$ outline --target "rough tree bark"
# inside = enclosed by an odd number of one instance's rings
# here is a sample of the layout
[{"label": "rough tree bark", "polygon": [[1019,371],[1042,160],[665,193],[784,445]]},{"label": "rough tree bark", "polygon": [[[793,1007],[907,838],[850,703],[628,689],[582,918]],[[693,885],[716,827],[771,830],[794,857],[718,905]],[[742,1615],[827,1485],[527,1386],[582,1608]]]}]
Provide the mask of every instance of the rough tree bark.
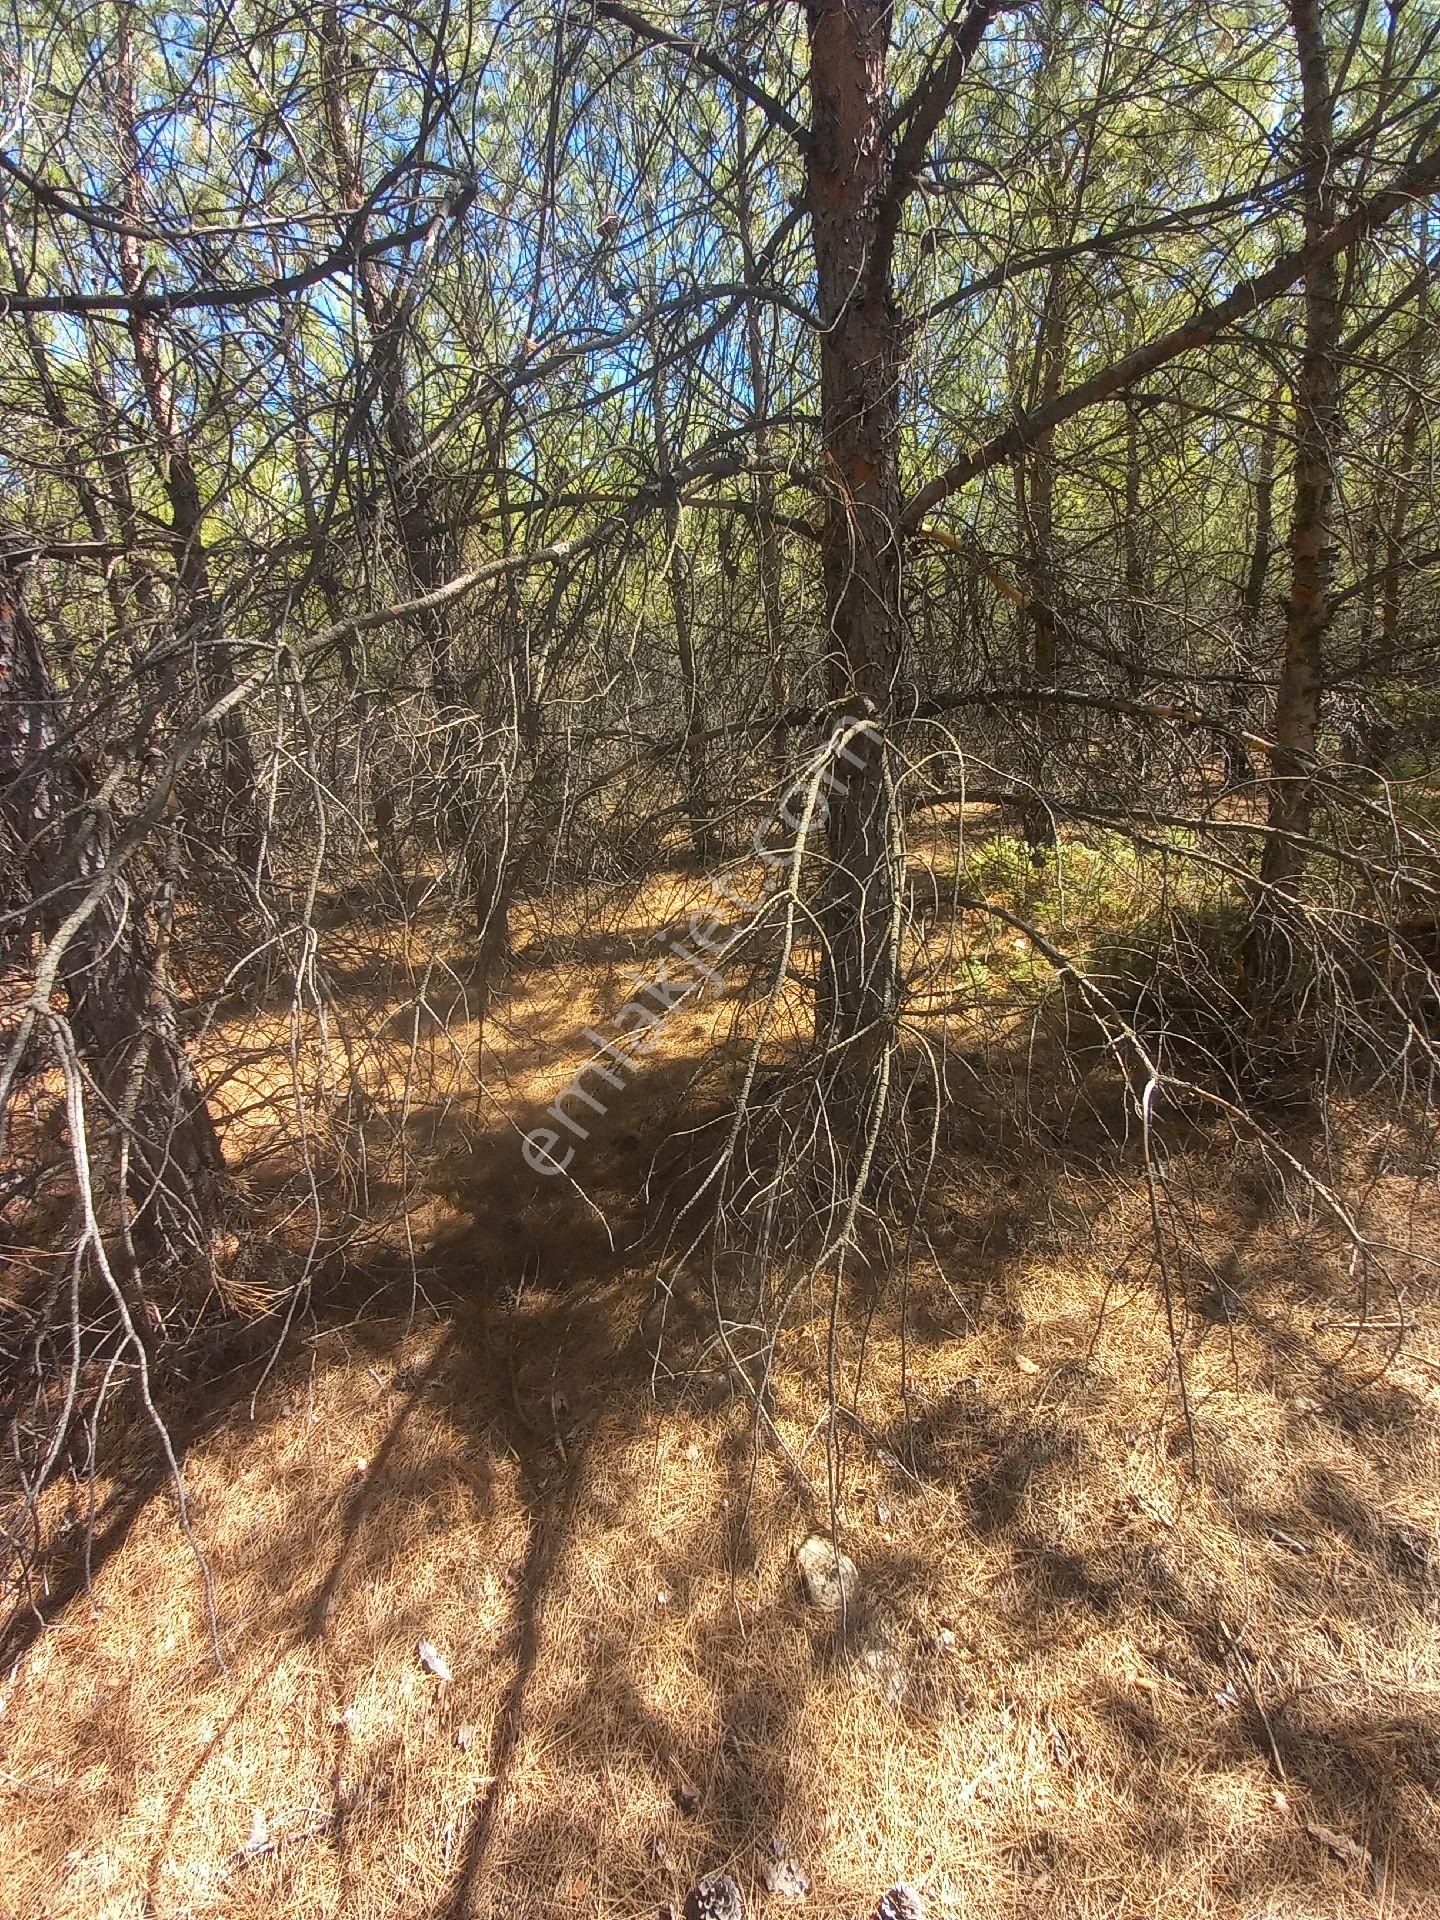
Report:
[{"label": "rough tree bark", "polygon": [[842,1052],[842,1065],[866,1075],[893,1030],[900,1002],[900,895],[905,859],[889,732],[903,673],[902,510],[899,465],[899,383],[905,334],[892,283],[893,256],[905,204],[916,188],[932,139],[999,7],[977,0],[949,34],[901,115],[891,115],[886,67],[894,9],[889,0],[804,0],[809,36],[810,124],[805,138],[806,193],[816,273],[824,511],[820,542],[826,621],[824,667],[831,724],[844,731],[846,757],[827,817],[828,890],[821,916],[823,950],[816,1010],[818,1038]]},{"label": "rough tree bark", "polygon": [[826,616],[824,670],[832,724],[850,732],[843,790],[834,794],[827,823],[830,882],[822,920],[825,948],[816,1014],[820,1040],[866,1058],[889,1032],[898,1007],[897,877],[903,857],[886,732],[902,656],[898,381],[901,355],[900,317],[889,279],[896,206],[885,75],[892,10],[887,0],[807,0],[812,116],[807,162],[807,196],[816,265],[825,497],[821,552]]},{"label": "rough tree bark", "polygon": [[206,1260],[218,1209],[224,1164],[218,1138],[181,1040],[155,948],[137,902],[122,883],[100,884],[112,843],[109,812],[72,734],[33,625],[22,604],[20,565],[0,552],[0,842],[9,876],[5,905],[22,953],[35,933],[49,944],[60,938],[57,977],[65,992],[75,1049],[91,1075],[106,1124],[115,1125],[125,1164],[131,1243],[145,1262]]}]

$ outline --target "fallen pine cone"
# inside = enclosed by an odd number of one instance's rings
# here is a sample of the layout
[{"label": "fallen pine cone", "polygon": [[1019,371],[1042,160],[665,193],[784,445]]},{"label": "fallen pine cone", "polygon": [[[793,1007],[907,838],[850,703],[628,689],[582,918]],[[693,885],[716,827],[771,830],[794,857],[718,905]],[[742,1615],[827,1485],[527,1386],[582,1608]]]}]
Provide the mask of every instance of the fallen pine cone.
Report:
[{"label": "fallen pine cone", "polygon": [[686,1898],[684,1910],[685,1920],[745,1920],[745,1903],[739,1887],[732,1877],[724,1873],[716,1873],[704,1877]]}]

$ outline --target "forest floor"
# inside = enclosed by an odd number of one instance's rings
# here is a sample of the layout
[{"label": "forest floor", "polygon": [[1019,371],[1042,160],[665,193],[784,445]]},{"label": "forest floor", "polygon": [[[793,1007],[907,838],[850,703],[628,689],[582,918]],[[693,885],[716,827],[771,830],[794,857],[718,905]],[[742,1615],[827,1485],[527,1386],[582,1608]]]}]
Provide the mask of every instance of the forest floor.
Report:
[{"label": "forest floor", "polygon": [[[393,944],[329,968],[329,1045],[392,1040],[411,1087],[401,1157],[338,1155],[327,1178],[364,1186],[376,1231],[328,1260],[257,1393],[257,1362],[279,1333],[262,1312],[166,1402],[213,1594],[213,1616],[166,1477],[109,1467],[97,1480],[89,1594],[81,1585],[86,1489],[55,1497],[42,1627],[27,1615],[0,1677],[0,1914],[41,1917],[643,1916],[680,1901],[699,1873],[728,1866],[760,1915],[864,1916],[894,1880],[918,1885],[937,1920],[1440,1916],[1440,1211],[1397,1132],[1355,1107],[1344,1143],[1369,1227],[1397,1249],[1362,1321],[1345,1249],[1321,1221],[1287,1208],[1232,1139],[1191,1128],[1166,1168],[1191,1251],[1158,1268],[1145,1180],[1090,1077],[1049,1076],[1030,1014],[989,1036],[963,1123],[942,1143],[920,1247],[847,1277],[831,1352],[829,1277],[797,1301],[772,1374],[774,1434],[756,1446],[753,1404],[688,1279],[656,1308],[656,1223],[687,1132],[712,1098],[728,1001],[687,1009],[584,1147],[573,1186],[527,1169],[519,1135],[586,1054],[581,1028],[614,1012],[676,900],[638,891],[604,940],[532,930],[485,1038],[483,1107],[465,1078],[481,1040],[445,965],[431,971],[418,1029],[415,970]],[[236,1249],[234,1297],[256,1314],[323,1221],[293,1156],[284,1013],[245,1009],[205,1043],[229,1064],[227,1147],[274,1232]],[[831,1519],[827,1457],[838,1475],[836,1518],[864,1585],[845,1623],[805,1603],[795,1549]],[[778,1849],[813,1883],[802,1905],[764,1886]],[[1008,935],[987,960],[1018,990],[1031,978]],[[851,1411],[826,1421],[832,1361]]]}]

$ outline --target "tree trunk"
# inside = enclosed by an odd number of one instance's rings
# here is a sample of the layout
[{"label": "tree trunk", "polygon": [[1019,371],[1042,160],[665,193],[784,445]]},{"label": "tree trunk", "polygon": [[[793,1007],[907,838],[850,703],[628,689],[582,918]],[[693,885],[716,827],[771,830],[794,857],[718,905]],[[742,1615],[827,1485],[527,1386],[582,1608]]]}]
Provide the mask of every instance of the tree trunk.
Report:
[{"label": "tree trunk", "polygon": [[[1059,587],[1054,551],[1054,506],[1056,486],[1054,431],[1041,434],[1017,469],[1016,487],[1029,588],[1027,615],[1032,635],[1031,680],[1042,689],[1057,686],[1062,673],[1061,622],[1058,609]],[[1057,259],[1048,273],[1036,340],[1031,407],[1049,405],[1061,391],[1066,354],[1067,293],[1064,262]],[[1053,736],[1058,729],[1058,709],[1040,706],[1035,722],[1038,747],[1033,770],[1036,795],[1027,801],[1023,815],[1023,836],[1038,858],[1055,840],[1054,816],[1042,797],[1051,768]]]},{"label": "tree trunk", "polygon": [[[482,1002],[488,1005],[494,974],[511,950],[510,912],[514,888],[514,858],[505,836],[492,830],[500,810],[483,791],[464,741],[476,714],[475,703],[466,698],[455,653],[456,627],[448,606],[420,613],[418,624],[428,666],[431,694],[444,722],[435,773],[442,791],[437,820],[442,842],[457,860],[475,917]],[[461,558],[445,488],[429,465],[406,389],[406,306],[371,259],[357,268],[362,308],[372,342],[379,425],[399,541],[410,577],[421,594],[433,593],[460,572]],[[320,11],[323,108],[341,212],[356,215],[365,207],[364,180],[348,104],[348,49],[339,6],[331,0]],[[494,684],[481,699],[480,728],[489,736],[505,726]]]},{"label": "tree trunk", "polygon": [[[776,721],[776,756],[782,775],[788,759],[788,744],[784,719],[791,705],[791,686],[782,593],[780,551],[775,522],[776,492],[774,476],[768,466],[772,442],[768,422],[770,403],[770,366],[764,340],[761,300],[748,297],[745,303],[745,328],[757,468],[756,562],[770,678],[770,698]],[[753,217],[746,102],[739,101],[736,110],[739,233],[744,281],[749,288],[759,281],[753,241]]]},{"label": "tree trunk", "polygon": [[1252,778],[1252,769],[1246,746],[1235,736],[1246,720],[1247,678],[1252,669],[1263,616],[1265,587],[1274,545],[1274,496],[1276,459],[1279,435],[1282,390],[1278,385],[1269,401],[1258,445],[1257,467],[1253,493],[1254,523],[1249,560],[1240,592],[1239,621],[1235,665],[1227,716],[1232,731],[1225,741],[1227,783],[1237,785]]},{"label": "tree trunk", "polygon": [[700,704],[694,636],[693,599],[689,557],[682,543],[683,509],[673,483],[668,409],[660,339],[651,335],[651,401],[657,468],[663,490],[663,522],[666,541],[666,579],[676,642],[676,654],[684,716],[684,800],[694,856],[702,868],[714,863],[716,850],[702,712]]},{"label": "tree trunk", "polygon": [[[1253,985],[1267,1003],[1282,989],[1291,971],[1291,953],[1281,925],[1285,902],[1304,875],[1314,796],[1310,769],[1318,739],[1324,678],[1323,643],[1330,616],[1330,585],[1336,544],[1332,522],[1338,415],[1339,276],[1335,259],[1326,258],[1305,277],[1303,346],[1296,391],[1296,471],[1290,540],[1291,576],[1282,662],[1273,719],[1267,830],[1260,866],[1261,893],[1257,896]],[[1333,167],[1333,98],[1317,0],[1289,0],[1302,84],[1302,142],[1305,242],[1314,243],[1337,218]]]},{"label": "tree trunk", "polygon": [[[409,572],[421,593],[433,592],[459,572],[459,558],[449,526],[447,504],[426,465],[406,390],[404,305],[387,285],[381,266],[371,258],[357,268],[362,307],[372,343],[380,416],[380,435],[389,458],[387,476],[393,495],[396,525]],[[329,0],[321,12],[324,112],[341,213],[355,216],[365,207],[365,191],[346,93],[348,51],[338,5]],[[451,619],[446,607],[419,616],[434,688],[442,699],[452,700],[456,693]]]},{"label": "tree trunk", "polygon": [[[1024,496],[1023,530],[1031,588],[1029,606],[1033,640],[1032,673],[1037,686],[1056,686],[1060,671],[1060,622],[1057,608],[1058,584],[1054,560],[1054,509],[1056,474],[1053,429],[1039,436],[1030,451]],[[1061,390],[1065,359],[1066,327],[1066,292],[1064,263],[1057,261],[1049,271],[1037,337],[1032,406],[1037,409],[1053,402]]]},{"label": "tree trunk", "polygon": [[[1416,453],[1422,415],[1428,400],[1424,376],[1428,304],[1423,295],[1420,310],[1406,353],[1405,378],[1408,389],[1400,429],[1398,458],[1395,463],[1394,490],[1385,531],[1385,562],[1381,597],[1382,613],[1381,621],[1382,643],[1388,657],[1400,626],[1405,534],[1414,492]],[[1423,222],[1421,244],[1423,252],[1428,246],[1428,222]]]},{"label": "tree trunk", "polygon": [[1124,532],[1125,628],[1125,664],[1127,691],[1131,699],[1138,699],[1143,689],[1146,661],[1146,614],[1151,594],[1142,529],[1141,468],[1138,408],[1131,399],[1126,405]]},{"label": "tree trunk", "polygon": [[[156,440],[177,555],[179,615],[176,625],[177,653],[193,660],[205,704],[213,704],[236,686],[233,659],[211,581],[204,537],[205,510],[202,492],[166,366],[158,322],[139,305],[129,311],[128,327],[143,396]],[[264,849],[264,826],[253,754],[241,711],[233,707],[215,727],[223,805],[220,831],[241,869],[252,879],[257,876]],[[114,110],[123,163],[122,204],[127,222],[118,242],[122,286],[132,299],[144,292],[145,266],[137,229],[143,218],[140,147],[137,135],[130,3],[120,7],[113,85]]]},{"label": "tree trunk", "polygon": [[901,320],[890,288],[887,196],[893,183],[885,79],[892,8],[887,0],[807,0],[812,110],[806,181],[817,276],[825,501],[821,546],[826,619],[825,673],[831,724],[847,731],[847,752],[827,820],[830,884],[822,918],[824,948],[816,1021],[821,1042],[846,1049],[858,1065],[870,1060],[893,1026],[899,1000],[898,883],[904,859],[885,728],[902,659],[898,401]]},{"label": "tree trunk", "polygon": [[[75,418],[53,368],[51,358],[33,315],[17,315],[19,334],[35,374],[44,413],[54,433],[63,461],[60,471],[71,491],[92,539],[101,547],[111,542],[101,493],[87,469],[88,437]],[[132,659],[140,657],[141,647],[131,621],[120,570],[113,563],[105,568],[105,587],[117,637]],[[6,209],[0,206],[0,231],[3,235],[13,284],[20,288],[26,285],[25,263]]]},{"label": "tree trunk", "polygon": [[[114,882],[101,890],[85,917],[67,931],[57,964],[76,1049],[93,1078],[106,1119],[118,1124],[131,1241],[143,1261],[206,1260],[217,1214],[223,1161],[213,1122],[195,1083],[149,932],[134,898]],[[22,605],[19,567],[0,558],[0,822],[22,941],[37,932],[50,943],[86,900],[105,868],[110,849],[109,816],[71,734],[33,626]]]}]

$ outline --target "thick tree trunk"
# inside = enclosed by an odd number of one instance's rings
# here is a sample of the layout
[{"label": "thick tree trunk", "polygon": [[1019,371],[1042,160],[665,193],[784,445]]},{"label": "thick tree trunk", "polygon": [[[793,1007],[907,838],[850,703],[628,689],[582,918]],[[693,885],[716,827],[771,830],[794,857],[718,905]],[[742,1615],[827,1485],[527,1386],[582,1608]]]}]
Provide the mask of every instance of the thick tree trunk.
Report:
[{"label": "thick tree trunk", "polygon": [[[105,1124],[117,1128],[132,1242],[144,1261],[205,1259],[217,1212],[223,1161],[216,1133],[180,1038],[153,943],[135,899],[119,884],[102,887],[88,913],[68,932],[58,966],[77,1052],[93,1078]],[[35,631],[22,605],[19,567],[0,558],[0,826],[10,878],[10,906],[24,940],[34,933],[51,942],[92,892],[106,865],[110,844],[109,817],[71,735]]]},{"label": "thick tree trunk", "polygon": [[832,725],[848,731],[847,759],[837,768],[844,786],[833,795],[827,822],[830,886],[822,922],[825,943],[817,1017],[821,1042],[850,1049],[858,1063],[868,1060],[892,1028],[899,1000],[897,901],[903,854],[885,729],[902,660],[898,399],[901,318],[891,292],[889,268],[892,174],[885,77],[892,9],[886,0],[807,0],[812,107],[807,186],[817,276],[825,498],[822,561],[826,617],[825,673]]},{"label": "thick tree trunk", "polygon": [[[1286,899],[1304,876],[1314,799],[1311,766],[1318,738],[1324,680],[1323,643],[1330,616],[1330,589],[1336,541],[1332,522],[1338,417],[1339,276],[1336,260],[1327,257],[1305,277],[1303,346],[1296,392],[1296,452],[1295,491],[1289,544],[1292,567],[1282,662],[1273,717],[1267,831],[1260,867],[1261,891],[1257,899],[1253,983],[1265,1003],[1282,990],[1291,968],[1290,948],[1282,928]],[[1337,218],[1333,164],[1333,97],[1317,0],[1289,0],[1301,76],[1305,241],[1314,243]]]}]

